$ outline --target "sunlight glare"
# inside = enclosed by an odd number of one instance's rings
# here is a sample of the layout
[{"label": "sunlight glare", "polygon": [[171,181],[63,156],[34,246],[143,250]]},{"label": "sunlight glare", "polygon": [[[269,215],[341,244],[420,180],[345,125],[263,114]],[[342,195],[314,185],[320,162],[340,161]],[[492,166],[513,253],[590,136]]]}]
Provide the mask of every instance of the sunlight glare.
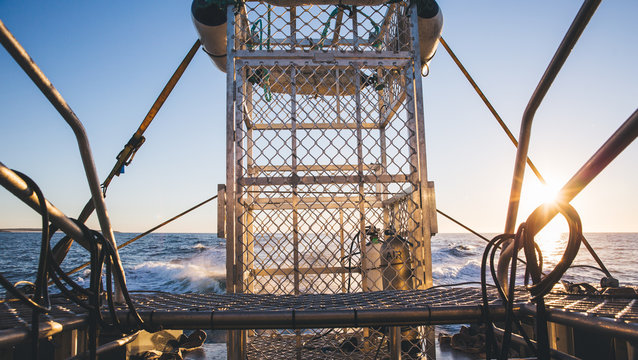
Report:
[{"label": "sunlight glare", "polygon": [[[566,221],[559,215],[558,215],[535,236],[535,240],[541,249],[544,258],[547,263],[555,264],[557,260],[561,257],[565,247],[566,234],[569,230]],[[554,184],[541,184],[537,182],[527,186],[522,192],[520,215],[524,217],[519,221],[525,221],[530,214],[539,206],[545,203],[550,203],[556,200],[561,187]]]},{"label": "sunlight glare", "polygon": [[569,230],[567,223],[561,215],[558,215],[535,236],[535,241],[539,246],[546,264],[556,264],[561,257],[565,249],[567,237]]}]

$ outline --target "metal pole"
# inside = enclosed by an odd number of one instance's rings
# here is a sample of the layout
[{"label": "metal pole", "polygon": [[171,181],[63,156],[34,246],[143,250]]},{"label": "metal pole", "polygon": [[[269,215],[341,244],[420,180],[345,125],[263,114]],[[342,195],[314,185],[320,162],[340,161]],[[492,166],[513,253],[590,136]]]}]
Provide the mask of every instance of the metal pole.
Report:
[{"label": "metal pole", "polygon": [[[634,342],[638,340],[638,324],[615,319],[597,316],[593,316],[589,313],[583,312],[568,311],[557,309],[547,309],[547,319],[553,322],[569,326],[594,332],[601,335],[607,335],[623,339]],[[533,317],[537,314],[535,305],[529,303],[521,306],[520,311],[522,315],[528,315]]]},{"label": "metal pole", "polygon": [[[235,193],[236,186],[234,157],[235,153],[235,111],[234,94],[235,90],[234,83],[235,76],[234,59],[235,29],[236,25],[233,10],[233,6],[229,5],[226,10],[227,14],[227,60],[226,71],[227,79],[226,110],[227,114],[226,125],[226,211],[226,293],[235,293],[235,281],[236,277],[235,264],[235,225],[237,221],[235,214],[235,206],[236,202]],[[240,359],[240,353],[239,344],[237,343],[240,333],[236,331],[229,331],[227,345],[228,359]]]},{"label": "metal pole", "polygon": [[408,78],[407,81],[414,81],[414,87],[411,93],[414,97],[414,109],[413,120],[416,126],[417,147],[416,148],[418,172],[421,216],[420,220],[421,240],[415,251],[418,252],[417,258],[423,262],[419,266],[418,275],[422,270],[420,289],[433,286],[432,273],[431,238],[432,234],[431,218],[430,209],[435,208],[430,205],[430,200],[427,195],[428,184],[425,127],[422,76],[420,76],[420,72],[416,70],[420,67],[421,62],[420,53],[418,49],[419,40],[418,19],[416,2],[411,5],[410,13],[412,44],[414,51],[414,63],[409,66]]},{"label": "metal pole", "polygon": [[[585,0],[579,11],[558,48],[548,67],[543,75],[526,108],[522,118],[516,157],[505,228],[504,232],[508,234],[514,233],[526,163],[531,131],[531,127],[535,114],[543,99],[589,21],[602,0]],[[507,273],[509,262],[512,256],[512,247],[509,243],[500,254],[497,270],[497,276],[501,284],[507,284]]]},{"label": "metal pole", "polygon": [[[638,137],[638,108],[580,169],[576,173],[561,189],[557,197],[557,201],[567,203],[574,199],[589,183],[627,147]],[[550,222],[557,213],[555,209],[550,210],[543,206],[535,210],[529,217],[534,219],[533,223],[538,226],[532,230],[534,234],[539,232],[546,224]]]},{"label": "metal pole", "polygon": [[[426,306],[417,308],[403,308],[331,310],[327,309],[304,310],[294,309],[270,310],[245,310],[179,311],[139,310],[139,314],[145,323],[151,326],[161,326],[165,329],[218,329],[223,330],[254,329],[303,329],[326,328],[355,328],[379,326],[399,327],[399,334],[397,338],[400,343],[400,326],[410,326],[448,324],[460,324],[479,321],[483,315],[483,309],[477,305]],[[500,305],[490,305],[489,312],[491,321],[502,321],[505,317],[506,310]],[[133,325],[133,320],[126,311],[117,311],[117,317],[122,323]],[[515,314],[520,313],[520,307],[516,304],[513,310]],[[633,324],[633,328],[638,328],[637,324]]]},{"label": "metal pole", "polygon": [[[89,142],[84,127],[62,96],[46,77],[24,49],[0,20],[0,42],[27,74],[70,126],[75,134],[94,205],[97,210],[97,215],[103,235],[116,249],[117,246],[111,226],[92,155]],[[125,277],[122,269],[123,281],[121,285],[118,280],[115,292],[116,300],[123,301],[121,287],[125,286]],[[117,250],[115,251],[116,266],[123,268]]]},{"label": "metal pole", "polygon": [[389,327],[390,355],[391,360],[401,360],[401,328],[397,326]]},{"label": "metal pole", "polygon": [[[36,195],[23,179],[10,169],[0,162],[0,184],[30,207],[39,213],[40,211],[40,203]],[[48,201],[46,201],[47,210],[51,221],[55,226],[59,228],[65,233],[75,239],[79,244],[88,249],[91,247],[87,244],[82,231],[79,226]]]},{"label": "metal pole", "polygon": [[[513,144],[518,148],[518,142],[500,116],[466,69],[444,39],[441,36],[440,42],[471,85],[495,118]],[[540,182],[544,184],[547,183],[529,157],[525,160]]]},{"label": "metal pole", "polygon": [[[102,183],[102,190],[104,197],[110,183],[115,176],[119,176],[122,167],[129,164],[132,159],[132,157],[144,141],[143,134],[155,117],[179,80],[200,46],[199,40],[197,40],[173,74],[152,106],[144,119],[134,134],[117,157],[117,160],[108,176]],[[53,250],[53,257],[60,263],[70,248],[71,243],[67,238],[60,241],[67,241],[66,246],[60,247],[59,243]],[[92,199],[88,200],[78,217],[78,221],[85,223],[95,209]]]},{"label": "metal pole", "polygon": [[585,0],[549,65],[542,77],[529,102],[522,118],[518,145],[507,216],[505,228],[505,233],[509,234],[514,233],[517,214],[524,174],[531,132],[531,127],[535,114],[543,99],[589,21],[593,15],[601,0]]}]

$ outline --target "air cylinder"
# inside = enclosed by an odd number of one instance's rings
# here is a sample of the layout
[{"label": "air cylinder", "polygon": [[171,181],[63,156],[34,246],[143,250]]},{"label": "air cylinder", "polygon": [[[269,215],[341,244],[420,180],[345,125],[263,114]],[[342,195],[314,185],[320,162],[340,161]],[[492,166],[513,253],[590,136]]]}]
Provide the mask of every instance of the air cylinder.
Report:
[{"label": "air cylinder", "polygon": [[411,265],[410,249],[408,241],[396,233],[391,229],[385,231],[386,238],[381,248],[381,267],[383,270],[383,285],[385,290],[408,290],[413,289],[413,279]]},{"label": "air cylinder", "polygon": [[421,65],[421,71],[424,76],[429,72],[429,62],[434,56],[439,43],[443,24],[443,16],[440,8],[435,0],[417,0],[417,6],[418,24]]},{"label": "air cylinder", "polygon": [[227,30],[226,21],[227,23],[226,9],[219,6],[214,2],[203,0],[194,0],[191,7],[192,20],[199,35],[200,41],[205,52],[210,56],[212,60],[219,69],[225,72],[227,60],[227,36],[226,34]]},{"label": "air cylinder", "polygon": [[367,291],[379,291],[383,290],[383,274],[381,264],[381,254],[382,242],[379,240],[378,231],[375,227],[368,226],[366,229],[366,235],[367,241],[365,245],[365,256],[363,256],[362,264],[363,272],[363,278]]}]

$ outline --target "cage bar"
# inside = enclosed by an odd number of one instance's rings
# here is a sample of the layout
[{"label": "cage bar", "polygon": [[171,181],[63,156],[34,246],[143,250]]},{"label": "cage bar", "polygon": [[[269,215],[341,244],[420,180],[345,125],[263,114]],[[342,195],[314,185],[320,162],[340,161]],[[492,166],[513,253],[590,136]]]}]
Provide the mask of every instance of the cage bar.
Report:
[{"label": "cage bar", "polygon": [[[228,8],[228,71],[226,220],[228,285],[229,293],[290,295],[352,293],[374,291],[424,289],[431,286],[430,237],[436,227],[431,224],[433,200],[427,181],[421,93],[415,12],[406,1],[372,6],[309,5],[285,7],[249,1]],[[255,330],[231,333],[229,337],[229,357],[248,358],[280,358],[284,352],[294,358],[314,358],[323,352],[316,349],[331,349],[330,358],[374,358],[377,352],[416,358],[433,354],[433,332],[428,327],[398,327],[392,331],[377,327],[353,327],[334,329]]]}]

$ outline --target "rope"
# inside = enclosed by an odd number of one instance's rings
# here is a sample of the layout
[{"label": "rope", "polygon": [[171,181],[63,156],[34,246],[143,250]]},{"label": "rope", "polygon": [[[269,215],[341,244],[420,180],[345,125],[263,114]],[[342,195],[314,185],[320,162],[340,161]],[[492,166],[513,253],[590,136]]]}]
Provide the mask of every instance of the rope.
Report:
[{"label": "rope", "polygon": [[[30,336],[32,341],[31,354],[33,359],[38,359],[40,355],[39,343],[40,333],[40,314],[48,313],[51,309],[48,291],[47,280],[49,276],[65,297],[88,311],[89,323],[88,358],[96,359],[98,324],[103,328],[115,328],[124,334],[129,333],[132,329],[121,325],[116,315],[112,289],[114,278],[118,284],[124,284],[124,271],[118,259],[117,251],[110,242],[99,232],[88,229],[82,222],[75,220],[76,224],[81,228],[90,256],[90,261],[87,265],[91,266],[90,280],[88,289],[83,288],[65,274],[56,261],[50,261],[53,257],[53,251],[51,245],[51,238],[57,228],[49,223],[49,215],[46,203],[46,199],[37,184],[27,176],[17,171],[13,171],[24,180],[37,196],[40,206],[38,210],[42,217],[42,238],[39,261],[34,287],[35,291],[31,299],[25,295],[0,274],[0,284],[21,301],[32,309],[31,332]],[[147,326],[136,311],[125,285],[121,285],[121,290],[128,309],[128,317],[132,319],[135,326],[134,330],[144,329],[148,331],[157,331]],[[110,324],[102,316],[101,310],[102,294],[102,269],[106,267],[106,297],[111,318]]]},{"label": "rope", "polygon": [[[490,102],[481,90],[468,72],[443,38],[442,36],[439,41],[444,47],[455,63],[461,71],[488,108],[514,145],[518,148],[518,142],[507,126],[491,104]],[[542,184],[546,184],[546,182],[538,170],[529,157],[527,157],[527,163],[538,179]]]},{"label": "rope", "polygon": [[23,173],[13,170],[17,175],[23,179],[36,195],[38,199],[42,221],[41,249],[34,287],[33,299],[29,298],[18,289],[0,273],[0,283],[7,291],[15,296],[32,309],[31,326],[31,355],[33,359],[38,359],[40,354],[39,339],[39,330],[40,314],[45,313],[51,310],[48,289],[46,285],[47,273],[47,266],[50,261],[47,250],[50,244],[49,227],[49,213],[47,207],[45,198],[41,190],[35,182]]},{"label": "rope", "polygon": [[[111,171],[101,185],[104,197],[108,187],[114,177],[119,175],[123,167],[129,165],[137,152],[146,139],[142,136],[159,111],[190,63],[200,46],[200,41],[197,39],[191,48],[171,77],[153,104],[142,122],[136,131],[122,150],[116,157],[116,162]],[[73,241],[70,237],[66,236],[56,244],[53,250],[54,258],[60,264],[71,247]],[[89,199],[77,219],[83,223],[87,220],[94,210],[94,204],[92,199]]]},{"label": "rope", "polygon": [[[196,209],[217,198],[218,195],[215,195],[179,214],[171,218],[135,237],[123,243],[117,247],[118,250],[142,238],[156,230],[183,216]],[[66,275],[71,275],[83,269],[88,266],[91,262],[87,262],[69,271]]]},{"label": "rope", "polygon": [[[485,241],[489,243],[493,240],[488,239],[484,236],[465,225],[459,221],[455,219],[438,209],[436,209],[437,212],[445,217],[463,228],[473,234]],[[516,257],[518,261],[524,264],[526,264],[526,262],[520,258]],[[500,249],[500,244],[496,246],[496,249]]]}]

